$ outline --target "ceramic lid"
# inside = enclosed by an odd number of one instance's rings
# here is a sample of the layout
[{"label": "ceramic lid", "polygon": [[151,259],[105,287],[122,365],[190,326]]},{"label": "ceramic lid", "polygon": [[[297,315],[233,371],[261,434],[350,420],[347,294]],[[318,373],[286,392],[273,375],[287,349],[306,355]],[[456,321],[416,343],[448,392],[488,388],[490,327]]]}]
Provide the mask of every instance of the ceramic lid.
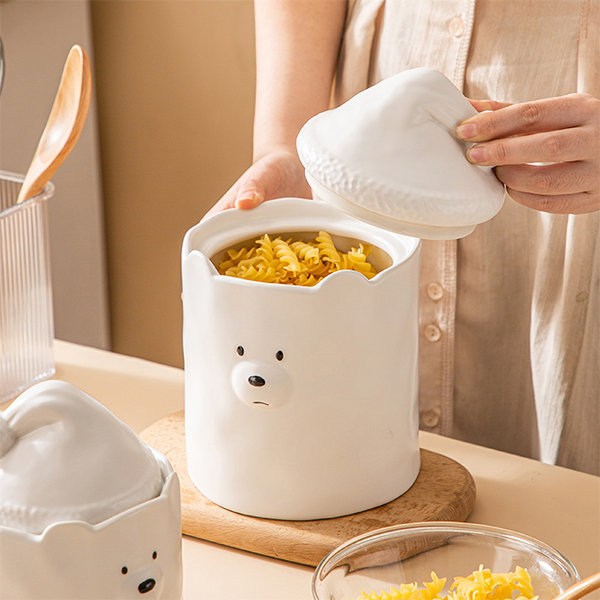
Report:
[{"label": "ceramic lid", "polygon": [[0,525],[39,534],[49,525],[56,522],[78,520],[96,524],[127,509],[158,496],[162,492],[163,478],[159,465],[150,448],[142,443],[131,429],[95,400],[74,386],[60,381],[49,381],[34,386],[17,398],[0,416]]},{"label": "ceramic lid", "polygon": [[323,200],[364,221],[396,232],[427,239],[450,239],[462,237],[472,231],[476,225],[492,218],[502,208],[504,189],[489,167],[479,167],[468,162],[465,155],[468,145],[454,136],[455,127],[462,121],[476,114],[475,109],[451,81],[438,71],[421,68],[403,72],[387,79],[358,94],[337,108],[318,114],[305,124],[297,137],[297,148],[315,197]]}]

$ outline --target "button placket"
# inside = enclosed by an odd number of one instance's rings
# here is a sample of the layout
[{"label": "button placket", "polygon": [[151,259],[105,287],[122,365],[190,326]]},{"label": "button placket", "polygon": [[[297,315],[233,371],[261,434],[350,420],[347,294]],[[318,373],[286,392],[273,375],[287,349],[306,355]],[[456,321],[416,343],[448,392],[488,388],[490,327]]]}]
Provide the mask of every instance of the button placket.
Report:
[{"label": "button placket", "polygon": [[[437,411],[439,423],[432,427],[425,424],[420,412],[419,419],[421,426],[444,436],[452,433],[452,411],[454,372],[454,320],[455,298],[456,256],[456,240],[449,241],[423,241],[420,278],[419,329],[419,411]],[[442,296],[439,300],[433,300],[431,295],[438,296],[441,290]],[[431,416],[425,419],[430,423]]]}]

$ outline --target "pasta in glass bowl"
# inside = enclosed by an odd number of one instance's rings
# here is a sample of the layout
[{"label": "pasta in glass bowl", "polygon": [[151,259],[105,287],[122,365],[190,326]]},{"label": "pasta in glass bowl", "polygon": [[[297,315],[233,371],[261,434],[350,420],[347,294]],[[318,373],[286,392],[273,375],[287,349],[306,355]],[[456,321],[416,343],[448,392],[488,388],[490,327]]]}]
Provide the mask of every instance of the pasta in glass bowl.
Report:
[{"label": "pasta in glass bowl", "polygon": [[437,598],[452,600],[499,600],[504,597],[501,592],[502,583],[510,582],[515,590],[506,597],[519,600],[537,597],[541,600],[550,600],[580,579],[573,564],[556,550],[542,542],[522,534],[494,527],[468,523],[434,522],[398,525],[374,531],[354,538],[336,548],[321,561],[313,575],[312,590],[314,600],[433,600]]}]

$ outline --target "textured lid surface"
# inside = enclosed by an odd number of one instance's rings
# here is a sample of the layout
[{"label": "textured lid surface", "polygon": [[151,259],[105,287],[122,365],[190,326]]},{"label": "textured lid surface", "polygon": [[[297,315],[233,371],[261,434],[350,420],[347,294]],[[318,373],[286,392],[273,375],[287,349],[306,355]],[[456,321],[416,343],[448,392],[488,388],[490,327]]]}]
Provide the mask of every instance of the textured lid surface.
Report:
[{"label": "textured lid surface", "polygon": [[316,115],[305,124],[297,138],[298,153],[306,171],[307,179],[316,197],[331,203],[365,221],[401,233],[432,239],[450,239],[468,235],[476,225],[493,217],[502,208],[504,189],[489,167],[478,167],[468,162],[465,155],[468,145],[455,137],[454,130],[459,123],[475,114],[475,110],[459,90],[440,72],[422,68],[403,72],[387,79],[358,94],[339,107]]},{"label": "textured lid surface", "polygon": [[142,443],[131,429],[95,400],[77,388],[65,382],[49,381],[34,386],[17,398],[0,416],[0,525],[40,534],[49,524],[61,521],[79,520],[95,524],[159,495],[162,489],[163,479],[159,465],[150,448]]}]

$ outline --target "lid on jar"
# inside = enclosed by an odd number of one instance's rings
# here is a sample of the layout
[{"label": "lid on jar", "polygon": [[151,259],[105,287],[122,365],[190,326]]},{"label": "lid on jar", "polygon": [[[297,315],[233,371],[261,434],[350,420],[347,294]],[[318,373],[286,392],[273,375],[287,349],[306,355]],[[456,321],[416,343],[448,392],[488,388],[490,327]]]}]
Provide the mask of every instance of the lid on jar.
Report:
[{"label": "lid on jar", "polygon": [[337,108],[318,114],[306,123],[297,137],[297,149],[315,198],[323,200],[366,222],[395,232],[426,239],[455,239],[471,233],[475,226],[492,218],[503,207],[504,189],[489,167],[479,167],[468,162],[465,154],[470,145],[456,138],[454,132],[457,124],[478,113],[462,93],[441,72],[420,68],[403,72],[379,83],[358,94]]},{"label": "lid on jar", "polygon": [[34,386],[19,396],[0,416],[0,525],[37,534],[53,523],[76,520],[96,524],[121,512],[160,495],[163,485],[163,474],[151,449],[140,441],[132,430],[98,402],[79,389],[65,382],[49,381]]}]

